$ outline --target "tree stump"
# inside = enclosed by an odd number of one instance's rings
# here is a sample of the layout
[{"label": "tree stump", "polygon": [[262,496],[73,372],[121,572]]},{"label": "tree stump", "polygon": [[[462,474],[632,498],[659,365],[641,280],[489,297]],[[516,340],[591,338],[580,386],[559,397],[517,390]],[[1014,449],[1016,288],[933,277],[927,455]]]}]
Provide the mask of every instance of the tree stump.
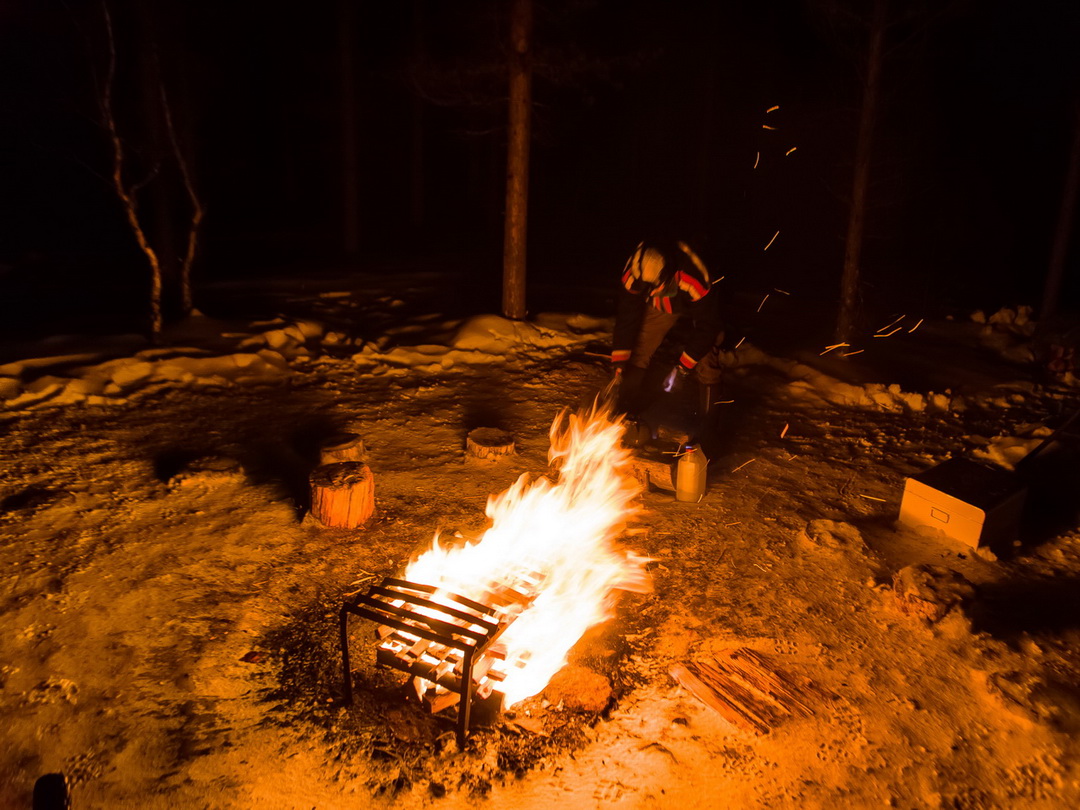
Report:
[{"label": "tree stump", "polygon": [[366,448],[361,437],[356,433],[343,432],[328,437],[320,442],[320,464],[324,465],[339,462],[353,461],[360,462],[364,461],[366,456]]},{"label": "tree stump", "polygon": [[473,429],[467,436],[466,449],[468,458],[487,460],[497,460],[513,454],[515,450],[515,443],[512,435],[505,431],[493,428],[483,428]]},{"label": "tree stump", "polygon": [[341,528],[357,528],[370,518],[374,511],[374,483],[372,473],[366,464],[354,461],[324,464],[314,470],[309,479],[311,490],[311,513],[323,526]]}]

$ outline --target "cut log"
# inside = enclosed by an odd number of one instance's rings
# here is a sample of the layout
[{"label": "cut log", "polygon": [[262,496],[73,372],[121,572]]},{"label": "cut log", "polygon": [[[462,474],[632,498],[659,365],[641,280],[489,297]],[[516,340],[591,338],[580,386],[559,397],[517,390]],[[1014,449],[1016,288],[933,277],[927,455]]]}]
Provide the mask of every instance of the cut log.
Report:
[{"label": "cut log", "polygon": [[631,463],[631,471],[635,478],[646,488],[650,485],[662,490],[674,492],[676,488],[675,483],[673,456],[659,458],[648,455],[633,456]]},{"label": "cut log", "polygon": [[323,526],[339,528],[357,528],[370,518],[374,511],[374,482],[370,469],[363,463],[352,461],[327,464],[316,468],[310,476],[311,498],[312,504],[311,513]]},{"label": "cut log", "polygon": [[363,440],[358,434],[345,432],[332,435],[320,442],[320,464],[328,464],[337,462],[354,461],[361,462],[366,460],[366,450]]},{"label": "cut log", "polygon": [[499,429],[482,427],[473,430],[467,435],[466,448],[468,457],[485,460],[497,460],[513,454],[515,450],[515,445],[513,437],[510,433]]}]

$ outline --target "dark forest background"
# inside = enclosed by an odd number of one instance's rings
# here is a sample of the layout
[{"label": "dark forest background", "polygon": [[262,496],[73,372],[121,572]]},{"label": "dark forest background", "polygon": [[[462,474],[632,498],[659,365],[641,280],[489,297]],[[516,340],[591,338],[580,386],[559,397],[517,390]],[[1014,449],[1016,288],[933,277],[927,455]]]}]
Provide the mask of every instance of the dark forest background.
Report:
[{"label": "dark forest background", "polygon": [[[505,178],[507,5],[499,0],[323,0],[286,4],[236,0],[109,0],[116,37],[115,109],[132,179],[150,177],[140,193],[140,210],[171,274],[182,247],[189,211],[155,111],[161,85],[168,88],[175,126],[207,213],[194,274],[196,291],[223,280],[441,270],[482,309],[498,310]],[[636,0],[536,0],[533,130],[529,221],[530,305],[585,303],[587,290],[608,288],[637,240],[650,233],[678,234],[690,240],[734,292],[779,287],[815,305],[835,307],[842,261],[870,0],[735,0],[731,2]],[[926,314],[1039,302],[1054,237],[1080,89],[1080,4],[1070,0],[893,1],[875,142],[862,279],[863,300]],[[98,107],[108,58],[100,1],[0,0],[0,329],[36,332],[138,328],[148,285],[146,266],[108,182],[110,154]],[[1064,306],[1077,301],[1076,244],[1068,257]]]}]

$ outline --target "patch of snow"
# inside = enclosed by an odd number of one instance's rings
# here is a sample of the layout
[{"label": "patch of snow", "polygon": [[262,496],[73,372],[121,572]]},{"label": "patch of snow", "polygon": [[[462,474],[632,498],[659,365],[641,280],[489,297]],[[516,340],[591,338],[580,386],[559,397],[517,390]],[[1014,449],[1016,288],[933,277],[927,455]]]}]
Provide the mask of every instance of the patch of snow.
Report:
[{"label": "patch of snow", "polygon": [[1048,426],[1040,425],[1021,431],[1024,435],[1017,436],[1007,435],[998,436],[990,439],[985,448],[978,448],[972,451],[972,456],[979,459],[1009,470],[1014,470],[1017,464],[1054,432]]}]

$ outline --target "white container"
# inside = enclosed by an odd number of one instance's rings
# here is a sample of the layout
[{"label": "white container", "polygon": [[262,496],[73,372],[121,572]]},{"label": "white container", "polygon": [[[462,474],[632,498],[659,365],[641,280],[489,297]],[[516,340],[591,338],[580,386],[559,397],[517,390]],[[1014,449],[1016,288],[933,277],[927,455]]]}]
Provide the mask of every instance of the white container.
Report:
[{"label": "white container", "polygon": [[676,499],[679,501],[696,503],[700,501],[705,491],[706,479],[707,460],[699,447],[687,445],[677,464],[676,475]]},{"label": "white container", "polygon": [[1012,542],[1018,535],[1027,489],[1016,475],[997,468],[991,468],[963,458],[954,457],[920,474],[907,478],[900,509],[899,522],[918,530],[934,530],[973,548],[986,546],[999,551],[1010,549]]}]

